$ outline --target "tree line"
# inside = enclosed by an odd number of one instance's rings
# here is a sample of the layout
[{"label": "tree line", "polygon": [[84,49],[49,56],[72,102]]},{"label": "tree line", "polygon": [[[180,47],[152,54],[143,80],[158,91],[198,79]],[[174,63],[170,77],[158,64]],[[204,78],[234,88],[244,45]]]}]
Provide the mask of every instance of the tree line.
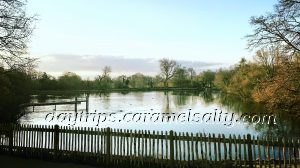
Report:
[{"label": "tree line", "polygon": [[166,88],[193,88],[197,89],[214,88],[213,82],[215,73],[211,71],[205,71],[201,73],[197,74],[193,68],[188,68],[180,66],[176,61],[164,58],[159,61],[161,72],[155,76],[151,76],[140,73],[136,73],[132,75],[121,75],[116,77],[112,77],[111,74],[112,70],[110,66],[105,66],[102,70],[101,74],[94,78],[93,80],[83,79],[80,76],[73,72],[66,72],[58,77],[54,77],[50,75],[45,72],[34,72],[29,75],[31,79],[31,83],[32,89],[37,91],[66,90],[101,90],[122,89],[128,89],[132,88],[137,89],[143,89]]}]

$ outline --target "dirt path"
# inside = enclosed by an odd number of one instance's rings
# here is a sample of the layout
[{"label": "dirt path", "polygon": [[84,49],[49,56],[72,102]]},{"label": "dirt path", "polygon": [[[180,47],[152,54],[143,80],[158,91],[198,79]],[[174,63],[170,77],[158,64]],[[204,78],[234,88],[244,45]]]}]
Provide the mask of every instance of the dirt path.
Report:
[{"label": "dirt path", "polygon": [[40,160],[28,159],[6,155],[0,155],[0,167],[3,168],[96,168],[91,166],[86,165],[82,165],[70,163],[59,163],[44,161]]}]

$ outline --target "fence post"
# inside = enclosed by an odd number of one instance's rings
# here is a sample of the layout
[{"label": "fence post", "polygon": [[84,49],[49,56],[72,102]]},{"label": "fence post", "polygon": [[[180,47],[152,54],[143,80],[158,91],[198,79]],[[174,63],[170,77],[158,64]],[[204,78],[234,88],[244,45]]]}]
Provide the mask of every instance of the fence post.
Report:
[{"label": "fence post", "polygon": [[9,138],[9,150],[10,154],[13,154],[13,140],[14,142],[13,135],[13,124],[9,124],[9,136],[8,134]]},{"label": "fence post", "polygon": [[169,165],[170,163],[169,167],[172,168],[175,166],[174,163],[174,139],[173,130],[170,130],[169,134],[170,146],[170,161]]},{"label": "fence post", "polygon": [[[293,148],[294,146],[293,150],[294,149],[293,153],[294,157],[294,167],[297,168],[298,163],[297,154],[297,150],[299,150],[298,146],[297,139],[293,139]],[[299,152],[300,154],[300,151]]]},{"label": "fence post", "polygon": [[106,156],[107,160],[106,163],[108,167],[110,165],[111,147],[111,134],[110,136],[111,132],[111,130],[108,126],[106,129]]},{"label": "fence post", "polygon": [[54,151],[55,159],[59,158],[57,157],[59,149],[59,127],[60,126],[56,125],[54,127]]},{"label": "fence post", "polygon": [[252,156],[253,158],[252,153],[252,144],[251,135],[249,134],[247,134],[247,140],[248,150],[248,154],[249,168],[253,168],[253,159]]},{"label": "fence post", "polygon": [[75,97],[75,112],[77,112],[77,97]]},{"label": "fence post", "polygon": [[89,94],[87,94],[86,99],[86,112],[90,111],[89,110]]}]

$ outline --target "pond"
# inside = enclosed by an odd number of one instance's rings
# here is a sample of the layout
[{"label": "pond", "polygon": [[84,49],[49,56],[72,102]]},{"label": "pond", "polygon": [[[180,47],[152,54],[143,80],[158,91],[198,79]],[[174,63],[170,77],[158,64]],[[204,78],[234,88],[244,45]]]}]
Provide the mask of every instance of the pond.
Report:
[{"label": "pond", "polygon": [[[108,127],[120,129],[149,130],[155,130],[164,131],[173,130],[179,132],[208,133],[223,134],[227,135],[232,134],[271,135],[282,136],[295,136],[299,137],[300,132],[298,124],[300,119],[291,118],[278,112],[269,113],[260,105],[242,101],[229,95],[223,93],[180,91],[172,91],[168,92],[158,91],[153,91],[149,92],[132,92],[122,93],[118,92],[106,93],[89,93],[88,113],[86,110],[86,106],[85,102],[78,104],[76,113],[74,105],[58,105],[55,110],[55,106],[45,106],[35,107],[34,112],[31,107],[26,108],[26,114],[17,121],[21,124],[30,124],[51,125],[55,124],[67,126],[82,127],[97,127],[101,128]],[[33,95],[30,102],[50,102],[73,101],[77,96],[79,100],[85,100],[86,94],[44,94],[42,95]]]}]

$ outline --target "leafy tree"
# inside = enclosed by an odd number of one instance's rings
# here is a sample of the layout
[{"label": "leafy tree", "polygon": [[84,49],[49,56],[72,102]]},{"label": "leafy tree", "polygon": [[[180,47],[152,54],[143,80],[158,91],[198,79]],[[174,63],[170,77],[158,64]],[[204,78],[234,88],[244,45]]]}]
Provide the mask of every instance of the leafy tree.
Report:
[{"label": "leafy tree", "polygon": [[95,89],[94,84],[94,82],[88,79],[86,80],[84,80],[82,81],[83,85],[84,86],[82,86],[84,90],[90,90]]},{"label": "leafy tree", "polygon": [[31,78],[25,73],[15,70],[5,70],[2,68],[0,68],[0,94],[1,92],[0,99],[0,122],[13,120],[19,109],[18,110],[18,105],[25,102],[30,99],[29,98],[29,93],[30,95],[32,89],[31,86]]},{"label": "leafy tree", "polygon": [[130,81],[129,83],[132,88],[153,88],[154,86],[154,81],[152,77],[148,76],[146,76],[140,73],[137,73],[129,77],[129,81]]},{"label": "leafy tree", "polygon": [[[283,109],[292,112],[299,112],[300,106],[299,101],[300,103],[300,63],[299,59],[292,62],[287,61],[281,57],[279,57],[280,60],[278,64],[275,64],[271,75],[267,74],[265,78],[261,80],[257,86],[254,89],[252,96],[255,101],[267,103],[267,106],[272,109],[277,108]],[[297,58],[300,58],[300,54],[298,54]],[[264,71],[268,72],[268,69]]]},{"label": "leafy tree", "polygon": [[177,68],[173,77],[172,81],[174,86],[182,88],[187,87],[190,85],[189,74],[188,70],[187,69],[183,67],[184,68],[178,67],[180,68]]},{"label": "leafy tree", "polygon": [[55,78],[54,77],[49,75],[45,72],[44,72],[38,80],[39,84],[39,88],[37,89],[42,90],[55,90],[58,86],[57,87],[57,82]]},{"label": "leafy tree", "polygon": [[135,74],[130,77],[130,81],[129,83],[132,88],[145,88],[147,84],[146,85],[145,77],[144,75],[140,73],[137,73]]},{"label": "leafy tree", "polygon": [[124,75],[120,75],[122,76],[119,76],[113,80],[114,88],[121,89],[129,88],[129,84],[130,80]]},{"label": "leafy tree", "polygon": [[164,87],[165,86],[164,83],[165,85],[163,77],[160,75],[156,75],[153,79],[153,83],[154,87]]},{"label": "leafy tree", "polygon": [[209,70],[205,71],[200,74],[200,80],[202,84],[202,87],[207,88],[213,88],[214,85],[213,84],[215,77],[215,72],[213,72]]},{"label": "leafy tree", "polygon": [[154,77],[148,76],[145,77],[147,87],[150,88],[154,88],[155,84],[155,80],[152,78]]},{"label": "leafy tree", "polygon": [[247,63],[243,61],[241,61],[237,66],[234,74],[232,75],[231,80],[228,86],[227,91],[231,93],[235,94],[245,99],[251,99],[251,95],[253,90],[260,80],[261,79],[265,77],[262,70],[262,67],[252,63]]},{"label": "leafy tree", "polygon": [[215,75],[214,84],[216,87],[224,91],[226,91],[230,83],[232,77],[235,72],[236,71],[232,69],[226,70],[228,69],[221,69],[217,71]]},{"label": "leafy tree", "polygon": [[60,88],[60,89],[67,90],[78,90],[82,88],[82,80],[80,76],[72,72],[67,72],[65,73],[61,76],[58,78],[58,84]]}]

